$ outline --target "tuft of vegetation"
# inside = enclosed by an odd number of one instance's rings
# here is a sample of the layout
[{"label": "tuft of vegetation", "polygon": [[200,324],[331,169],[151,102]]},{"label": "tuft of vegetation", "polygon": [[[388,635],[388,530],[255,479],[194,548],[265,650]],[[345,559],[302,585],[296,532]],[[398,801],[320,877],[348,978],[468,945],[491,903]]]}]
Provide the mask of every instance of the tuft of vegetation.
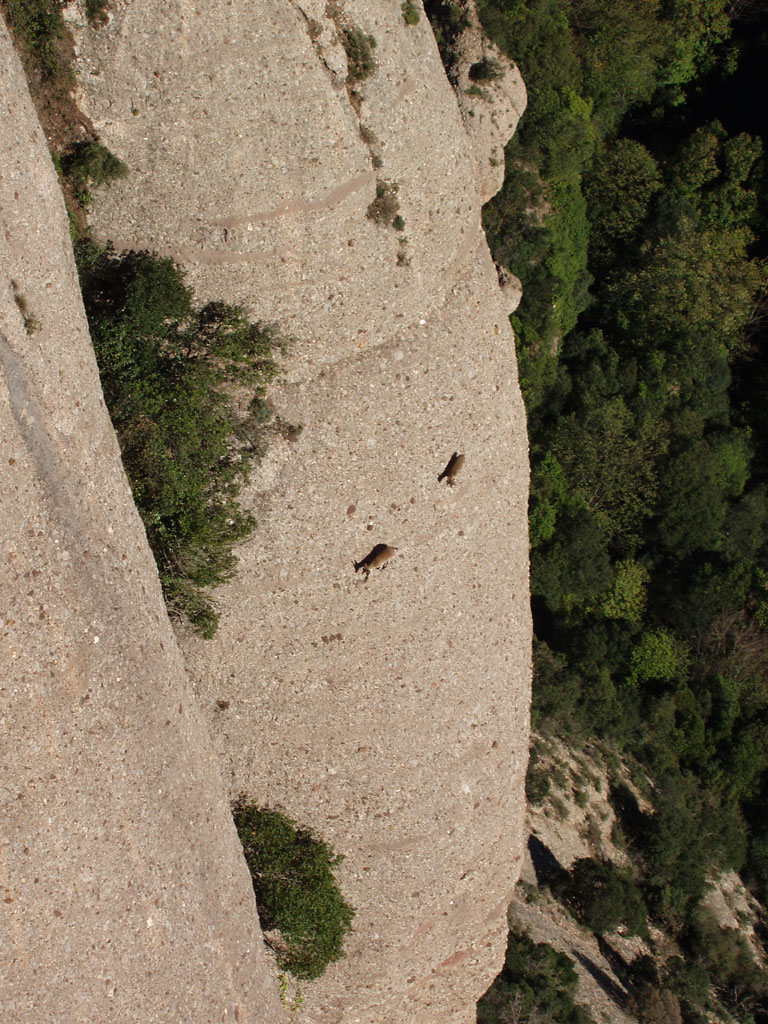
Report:
[{"label": "tuft of vegetation", "polygon": [[414,26],[420,23],[420,13],[419,9],[413,0],[405,0],[401,5],[401,10],[404,22],[410,26]]},{"label": "tuft of vegetation", "polygon": [[34,314],[30,313],[23,316],[23,320],[26,333],[31,336],[38,332],[42,327],[42,321]]},{"label": "tuft of vegetation", "polygon": [[16,282],[12,280],[11,283],[14,301],[22,316],[23,321],[26,333],[31,336],[39,331],[42,327],[42,322],[35,314],[29,311],[28,304],[26,297],[18,291]]},{"label": "tuft of vegetation", "polygon": [[272,328],[249,320],[241,307],[212,302],[197,308],[181,269],[171,260],[146,252],[115,253],[84,240],[77,251],[83,297],[98,363],[105,400],[120,443],[124,466],[154,554],[169,609],[184,614],[203,637],[212,637],[219,621],[209,591],[232,577],[237,566],[233,546],[252,532],[256,521],[237,501],[253,463],[265,449],[263,392],[278,373],[276,355],[283,347]]},{"label": "tuft of vegetation", "polygon": [[590,1012],[574,1002],[579,980],[570,958],[544,943],[535,943],[523,929],[513,927],[509,934],[504,969],[480,1000],[477,1007],[477,1024],[510,1024],[510,1022],[545,1021],[549,1024],[595,1024]]},{"label": "tuft of vegetation", "polygon": [[282,969],[303,980],[319,978],[329,965],[342,957],[344,940],[351,930],[354,912],[340,892],[333,872],[343,859],[310,829],[299,826],[280,811],[261,808],[242,797],[233,808],[234,820],[252,878],[261,925]]},{"label": "tuft of vegetation", "polygon": [[529,803],[535,806],[541,806],[550,793],[551,783],[550,772],[541,766],[539,752],[535,746],[530,749],[529,761],[526,776],[525,785],[526,797]]},{"label": "tuft of vegetation", "polygon": [[504,78],[504,71],[497,59],[484,57],[479,61],[471,65],[468,73],[471,80],[477,83],[488,83],[494,81],[500,80]]},{"label": "tuft of vegetation", "polygon": [[376,184],[376,197],[367,208],[367,217],[378,224],[393,224],[394,219],[398,216],[399,206],[398,192],[400,186],[395,182],[390,182],[379,179]]},{"label": "tuft of vegetation", "polygon": [[610,863],[592,858],[583,858],[575,862],[570,871],[563,870],[552,878],[549,883],[553,893],[567,905],[579,922],[598,934],[610,933],[622,924],[630,934],[648,937],[647,912],[634,877]]},{"label": "tuft of vegetation", "polygon": [[[695,963],[706,972],[704,976],[714,985],[723,1003],[732,1013],[753,1014],[759,1020],[764,1020],[768,993],[768,972],[758,963],[743,934],[737,929],[721,926],[713,912],[707,908],[698,908],[686,935],[686,946]],[[699,994],[698,1005],[702,1008],[706,1006],[706,1001]],[[685,991],[681,994],[690,996],[690,991]]]},{"label": "tuft of vegetation", "polygon": [[51,81],[64,77],[70,78],[69,65],[63,54],[63,43],[67,35],[60,5],[53,0],[0,0],[0,10],[5,14],[11,33],[37,72],[44,78]]},{"label": "tuft of vegetation", "polygon": [[85,11],[89,24],[95,27],[103,26],[107,22],[108,18],[109,0],[85,0]]},{"label": "tuft of vegetation", "polygon": [[670,989],[659,989],[651,983],[646,982],[637,986],[632,993],[627,1008],[628,1012],[641,1024],[683,1024],[679,999]]},{"label": "tuft of vegetation", "polygon": [[67,149],[59,158],[61,170],[64,177],[70,184],[77,199],[86,208],[90,201],[90,189],[96,187],[126,178],[130,171],[125,163],[98,142],[91,140],[86,140],[77,143]]},{"label": "tuft of vegetation", "polygon": [[376,47],[376,39],[357,28],[342,28],[341,33],[341,40],[347,56],[348,64],[348,83],[352,84],[364,81],[374,73],[376,66],[373,52]]}]

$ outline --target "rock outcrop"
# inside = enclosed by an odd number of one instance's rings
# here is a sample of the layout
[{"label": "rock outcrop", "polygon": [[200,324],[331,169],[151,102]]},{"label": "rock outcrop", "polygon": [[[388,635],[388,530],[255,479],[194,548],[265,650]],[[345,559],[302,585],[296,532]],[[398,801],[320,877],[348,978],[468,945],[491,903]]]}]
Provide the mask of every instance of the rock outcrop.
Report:
[{"label": "rock outcrop", "polygon": [[261,937],[253,894],[216,760],[163,605],[156,570],[122,469],[117,443],[107,416],[78,287],[65,211],[55,173],[19,65],[0,17],[0,438],[0,526],[2,631],[0,693],[0,1006],[4,1019],[19,1024],[88,1022],[223,1021],[269,1024],[284,1019]]},{"label": "rock outcrop", "polygon": [[[347,957],[303,993],[306,1024],[469,1024],[476,1000],[503,963],[505,911],[519,869],[523,845],[530,664],[527,539],[527,443],[508,308],[480,226],[480,208],[498,177],[498,148],[522,109],[526,97],[515,68],[508,69],[505,88],[475,101],[491,129],[468,128],[475,106],[459,103],[444,74],[429,24],[405,25],[397,0],[302,1],[280,0],[114,0],[106,27],[79,31],[81,102],[107,145],[132,168],[129,178],[102,192],[91,210],[94,231],[120,248],[150,248],[182,261],[199,298],[244,302],[258,319],[276,321],[293,340],[282,383],[271,398],[282,421],[305,427],[297,443],[277,435],[247,494],[261,525],[241,551],[240,577],[220,595],[222,626],[210,644],[182,633],[183,649],[233,796],[242,791],[316,828],[345,857],[339,880],[357,912]],[[164,723],[171,675],[161,668],[149,683],[155,650],[127,676]],[[353,28],[375,38],[376,71],[366,80],[350,78],[342,38]],[[104,592],[128,603],[112,568],[101,591],[83,575],[84,606],[64,634],[98,619]],[[397,546],[396,555],[366,582],[351,568],[378,542]],[[452,489],[436,479],[454,449],[466,453],[466,464]],[[123,820],[158,820],[165,806],[151,786],[152,808],[126,807]],[[149,748],[182,761],[193,753],[176,735]],[[156,588],[135,613],[162,629]],[[378,191],[399,203],[397,229],[375,204]],[[118,519],[138,536],[136,517],[122,505]],[[168,635],[162,656],[180,670]],[[112,549],[97,531],[88,550]],[[182,699],[182,722],[194,722],[193,712]]]}]

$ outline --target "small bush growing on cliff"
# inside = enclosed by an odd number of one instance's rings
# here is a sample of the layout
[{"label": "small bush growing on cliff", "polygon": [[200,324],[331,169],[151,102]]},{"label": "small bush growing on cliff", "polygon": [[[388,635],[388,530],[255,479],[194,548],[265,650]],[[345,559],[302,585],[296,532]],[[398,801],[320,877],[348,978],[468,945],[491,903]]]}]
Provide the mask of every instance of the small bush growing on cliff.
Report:
[{"label": "small bush growing on cliff", "polygon": [[632,1016],[641,1024],[682,1024],[681,1008],[678,998],[668,989],[658,989],[648,983],[639,986],[632,994],[628,1005],[628,1009]]},{"label": "small bush growing on cliff", "polygon": [[277,937],[267,936],[267,942],[275,951],[280,967],[300,979],[311,980],[320,977],[329,965],[342,957],[344,937],[350,932],[354,911],[344,900],[333,873],[343,858],[308,828],[301,827],[277,810],[261,808],[241,798],[233,808],[234,820],[252,878],[262,930],[268,933],[279,932]]},{"label": "small bush growing on cliff", "polygon": [[403,19],[407,25],[414,26],[420,23],[420,12],[413,0],[406,0],[401,4],[401,8]]},{"label": "small bush growing on cliff", "polygon": [[399,185],[395,182],[389,182],[379,179],[376,184],[376,197],[367,208],[367,217],[379,224],[392,224],[399,211],[399,201],[398,197]]},{"label": "small bush growing on cliff", "polygon": [[371,76],[376,68],[373,52],[376,46],[376,39],[371,35],[367,35],[361,30],[357,28],[348,28],[342,30],[341,39],[348,58],[348,78],[350,82],[360,82]]},{"label": "small bush growing on cliff", "polygon": [[[149,252],[115,253],[86,241],[77,248],[83,296],[100,372],[104,395],[120,444],[124,466],[155,557],[168,607],[184,614],[205,638],[211,637],[219,621],[208,590],[233,577],[237,561],[232,548],[255,528],[255,519],[237,503],[238,494],[264,444],[262,407],[258,401],[277,372],[275,353],[281,346],[271,328],[249,321],[241,307],[212,302],[199,309],[178,265]],[[246,389],[255,396],[254,414],[236,409],[233,394]]]},{"label": "small bush growing on cliff", "polygon": [[492,58],[484,57],[480,61],[473,63],[470,68],[468,73],[470,78],[473,82],[489,82],[503,79],[504,75],[504,71],[498,61]]},{"label": "small bush growing on cliff", "polygon": [[550,771],[540,766],[540,757],[536,748],[532,747],[530,751],[529,763],[526,775],[525,786],[526,797],[529,803],[535,806],[541,806],[549,794],[551,785]]},{"label": "small bush growing on cliff", "polygon": [[18,292],[16,282],[11,280],[11,286],[13,290],[13,297],[17,307],[21,313],[26,333],[31,336],[41,329],[42,325],[41,321],[35,314],[30,312],[26,298],[24,295]]},{"label": "small bush growing on cliff", "polygon": [[87,19],[92,26],[97,27],[105,24],[108,19],[108,0],[85,0],[85,10]]}]

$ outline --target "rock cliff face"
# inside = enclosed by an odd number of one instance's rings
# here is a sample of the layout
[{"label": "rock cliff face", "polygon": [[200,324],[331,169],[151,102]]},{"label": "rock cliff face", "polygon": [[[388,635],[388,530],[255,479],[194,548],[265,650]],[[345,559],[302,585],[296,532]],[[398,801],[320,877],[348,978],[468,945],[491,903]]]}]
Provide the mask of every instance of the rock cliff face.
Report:
[{"label": "rock cliff face", "polygon": [[1,638],[0,715],[0,1005],[4,1019],[20,1024],[46,1022],[250,1021],[266,1024],[284,1019],[262,942],[252,889],[228,808],[226,792],[162,602],[157,575],[123,472],[116,441],[105,409],[77,282],[66,215],[53,167],[21,71],[0,17],[0,466]]},{"label": "rock cliff face", "polygon": [[[277,435],[248,492],[261,526],[242,550],[239,578],[221,595],[222,626],[212,643],[182,636],[183,649],[234,795],[242,791],[316,828],[345,857],[339,881],[358,913],[346,958],[304,993],[303,1021],[372,1024],[469,1024],[475,1002],[503,962],[506,905],[518,873],[522,846],[530,665],[527,541],[527,442],[508,312],[480,225],[481,204],[501,181],[500,152],[526,100],[515,68],[483,98],[457,98],[444,73],[429,24],[405,25],[396,0],[305,1],[117,0],[107,27],[78,33],[83,105],[109,147],[131,167],[130,178],[101,193],[91,212],[95,232],[119,247],[151,248],[182,261],[199,298],[244,302],[257,318],[277,322],[294,340],[273,405],[284,421],[305,427],[296,444]],[[351,83],[341,36],[346,28],[375,37],[375,73]],[[367,216],[378,182],[396,184],[403,232]],[[399,548],[387,567],[365,582],[351,567],[379,542]],[[436,480],[454,449],[466,453],[466,464],[453,489]]]},{"label": "rock cliff face", "polygon": [[[499,153],[526,100],[515,68],[482,97],[456,96],[444,74],[428,22],[406,26],[396,0],[351,0],[326,7],[322,0],[114,0],[104,29],[79,28],[81,102],[108,146],[130,165],[131,177],[102,192],[91,212],[95,233],[121,247],[152,248],[182,261],[199,298],[245,302],[259,319],[276,321],[294,340],[273,405],[282,419],[305,427],[296,444],[278,433],[247,494],[261,527],[241,551],[240,577],[221,594],[222,626],[208,644],[180,632],[184,654],[232,796],[242,791],[315,827],[345,857],[339,881],[358,913],[346,958],[305,991],[303,1021],[371,1024],[469,1024],[477,998],[503,962],[506,906],[521,863],[530,671],[527,548],[527,443],[507,307],[480,226],[480,206],[500,180]],[[271,1019],[272,1006],[248,1018],[264,974],[243,872],[204,731],[186,695],[183,672],[103,410],[79,306],[57,311],[74,282],[62,212],[38,142],[34,165],[46,201],[15,237],[16,280],[44,327],[29,339],[7,284],[4,311],[16,332],[4,347],[13,401],[5,414],[20,452],[4,492],[10,496],[7,548],[19,558],[17,671],[13,728],[18,757],[11,779],[13,849],[5,856],[17,912],[8,925],[15,956],[9,992],[39,992],[31,943],[40,932],[53,938],[44,955],[53,993],[59,969],[132,1005],[134,1020],[176,1019]],[[349,82],[342,33],[355,28],[376,38],[376,71],[364,82]],[[394,559],[366,582],[351,569],[378,542],[398,546]],[[368,216],[378,184],[399,202],[404,231]],[[436,479],[454,449],[467,454],[454,488]],[[113,960],[134,950],[144,958],[145,984]],[[25,571],[45,574],[28,590],[45,593],[46,608],[27,605]],[[14,184],[4,177],[3,209],[15,217]],[[48,216],[60,227],[60,240],[41,237]],[[63,865],[54,882],[43,867],[56,855]],[[21,232],[36,240],[22,253]]]}]

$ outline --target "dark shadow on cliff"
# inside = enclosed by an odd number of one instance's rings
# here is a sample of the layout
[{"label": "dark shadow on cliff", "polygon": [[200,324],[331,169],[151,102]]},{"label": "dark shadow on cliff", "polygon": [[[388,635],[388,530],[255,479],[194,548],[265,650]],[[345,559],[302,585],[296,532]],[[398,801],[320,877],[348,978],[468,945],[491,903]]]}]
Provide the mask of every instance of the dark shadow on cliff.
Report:
[{"label": "dark shadow on cliff", "polygon": [[563,871],[562,866],[550,849],[539,839],[534,835],[529,835],[528,848],[538,885],[546,884],[553,875]]}]

